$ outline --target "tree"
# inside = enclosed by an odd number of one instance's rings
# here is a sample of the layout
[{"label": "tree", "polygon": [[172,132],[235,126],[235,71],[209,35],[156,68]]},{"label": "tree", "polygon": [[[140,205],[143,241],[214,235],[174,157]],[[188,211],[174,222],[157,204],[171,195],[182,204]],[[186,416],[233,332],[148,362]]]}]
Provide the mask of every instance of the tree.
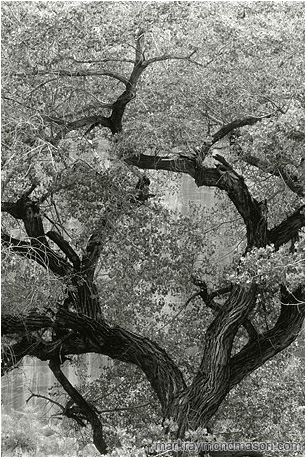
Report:
[{"label": "tree", "polygon": [[[42,300],[34,310],[19,303],[13,312],[5,308],[1,333],[11,339],[3,354],[3,372],[10,370],[28,354],[45,361],[71,399],[65,413],[92,426],[94,443],[102,455],[107,448],[98,411],[66,378],[60,366],[72,355],[94,352],[137,367],[145,375],[160,404],[163,418],[173,418],[178,425],[177,436],[182,438],[187,430],[205,428],[233,387],[292,343],[299,334],[304,318],[301,231],[304,225],[302,152],[304,135],[302,118],[303,6],[298,3],[245,3],[242,11],[240,4],[164,3],[56,3],[25,3],[3,4],[3,224],[2,241],[9,271],[16,272],[27,263],[40,266],[34,275],[39,284],[46,272],[52,284],[62,285],[46,304]],[[202,230],[204,212],[176,220],[158,201],[170,184],[172,175],[187,174],[197,185],[215,188],[223,197],[216,201],[214,217],[220,227],[222,215],[235,214],[235,228],[244,232],[243,248],[225,272],[209,282],[207,271],[214,272],[208,250],[214,251]],[[164,330],[158,345],[154,338],[157,315],[161,319],[164,308],[163,295],[192,292],[188,305],[197,298],[197,333],[188,327],[201,353],[190,382],[167,349],[179,333]],[[204,258],[201,269],[193,269],[194,254],[202,250]],[[228,144],[231,153],[225,156],[215,152],[219,144]],[[238,230],[228,236],[239,242]],[[101,268],[107,279],[101,286]],[[109,139],[109,152],[105,152],[105,139]],[[111,165],[104,166],[107,153]],[[44,285],[37,296],[43,298]],[[149,317],[150,325],[141,332]],[[19,237],[11,233],[19,228]],[[175,312],[173,321],[181,318]]]}]

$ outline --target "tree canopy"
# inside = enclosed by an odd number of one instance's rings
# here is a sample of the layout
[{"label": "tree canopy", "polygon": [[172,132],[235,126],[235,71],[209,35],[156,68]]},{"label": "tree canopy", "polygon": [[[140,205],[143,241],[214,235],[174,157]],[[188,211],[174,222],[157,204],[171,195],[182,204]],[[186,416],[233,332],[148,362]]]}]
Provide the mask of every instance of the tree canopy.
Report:
[{"label": "tree canopy", "polygon": [[[69,397],[63,413],[81,425],[91,424],[94,444],[102,455],[109,447],[102,428],[105,421],[96,404],[67,380],[61,365],[77,354],[98,353],[122,363],[95,385],[94,392],[102,391],[122,371],[149,398],[153,410],[165,421],[174,421],[176,438],[190,437],[191,431],[208,428],[231,390],[297,339],[303,323],[304,131],[304,4],[296,2],[2,2],[2,216],[3,276],[2,334],[4,338],[2,373],[14,369],[27,354],[45,361]],[[182,214],[177,200],[183,176],[198,187],[215,190],[210,206],[204,197]]]}]

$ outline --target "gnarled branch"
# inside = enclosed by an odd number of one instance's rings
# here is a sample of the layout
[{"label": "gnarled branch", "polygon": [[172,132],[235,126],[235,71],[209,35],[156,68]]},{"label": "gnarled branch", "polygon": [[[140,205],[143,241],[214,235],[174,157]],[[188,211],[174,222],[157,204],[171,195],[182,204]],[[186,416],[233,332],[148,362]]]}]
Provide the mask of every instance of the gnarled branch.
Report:
[{"label": "gnarled branch", "polygon": [[292,214],[279,224],[270,230],[268,232],[268,236],[270,243],[273,243],[276,249],[288,242],[297,236],[300,229],[302,229],[305,225],[305,206],[303,205]]},{"label": "gnarled branch", "polygon": [[199,163],[197,157],[179,157],[171,160],[167,157],[153,156],[141,154],[136,156],[132,155],[127,155],[125,162],[136,166],[143,169],[165,170],[169,171],[186,173],[193,177],[198,187],[205,186],[216,187],[225,191],[235,206],[242,217],[245,223],[247,231],[247,248],[249,249],[255,246],[265,246],[267,242],[267,210],[265,202],[259,202],[251,196],[242,176],[236,173],[223,157],[217,154],[216,159],[223,164],[213,168],[207,167]]},{"label": "gnarled branch", "polygon": [[262,365],[268,360],[287,347],[295,340],[301,329],[304,321],[304,317],[305,309],[303,288],[300,287],[291,293],[285,287],[281,287],[281,312],[277,321],[274,327],[265,333],[258,336],[256,340],[249,341],[241,351],[231,358],[230,365],[231,376],[230,377],[230,384],[231,388],[240,382],[242,379]]}]

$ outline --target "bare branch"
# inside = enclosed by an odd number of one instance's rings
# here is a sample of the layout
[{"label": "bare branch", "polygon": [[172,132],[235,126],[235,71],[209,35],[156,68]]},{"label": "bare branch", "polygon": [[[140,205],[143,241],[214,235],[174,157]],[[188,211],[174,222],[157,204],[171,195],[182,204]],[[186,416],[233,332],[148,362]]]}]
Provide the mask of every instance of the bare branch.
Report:
[{"label": "bare branch", "polygon": [[248,116],[244,118],[236,119],[229,123],[225,125],[220,129],[213,135],[213,143],[217,142],[223,138],[233,130],[247,125],[253,125],[260,121],[264,119],[269,118],[273,115],[273,113],[269,113],[261,116]]},{"label": "bare branch", "polygon": [[267,161],[258,158],[248,153],[243,153],[240,147],[238,152],[239,158],[246,162],[246,163],[274,176],[282,178],[284,182],[289,188],[293,192],[302,197],[304,196],[304,185],[303,181],[296,176],[294,176],[286,171],[285,167],[281,165],[272,165]]},{"label": "bare branch", "polygon": [[144,58],[143,49],[144,51],[144,29],[143,31],[142,29],[138,31],[136,35],[136,54],[135,65],[140,64],[143,62]]},{"label": "bare branch", "polygon": [[[43,243],[36,239],[34,244],[16,239],[2,232],[1,237],[2,245],[6,247],[20,255],[36,262],[40,265],[46,269],[50,269],[55,275],[62,277],[68,277],[73,274],[73,270],[72,266]],[[33,242],[33,239],[30,241]]]},{"label": "bare branch", "polygon": [[68,59],[70,59],[77,63],[88,63],[93,64],[98,63],[96,64],[111,62],[117,62],[130,63],[134,64],[135,62],[135,60],[134,59],[116,58],[103,58],[95,60],[95,59],[84,60],[80,60],[73,57],[68,57]]},{"label": "bare branch", "polygon": [[55,137],[54,144],[58,144],[60,140],[64,138],[67,133],[71,131],[80,129],[89,125],[91,126],[87,131],[87,133],[91,131],[95,126],[102,126],[111,129],[114,134],[113,127],[111,121],[110,123],[110,118],[100,115],[94,115],[88,116],[77,120],[66,123],[65,120],[61,119],[58,122],[52,118],[49,120],[63,126],[59,133]]},{"label": "bare branch", "polygon": [[42,87],[51,82],[56,81],[58,80],[57,76],[56,78],[51,78],[39,84],[30,91],[29,91],[27,95],[31,95],[32,94]]},{"label": "bare branch", "polygon": [[144,61],[142,65],[145,67],[152,64],[152,63],[165,61],[170,60],[186,60],[196,65],[201,66],[203,65],[195,61],[191,60],[191,58],[197,51],[197,49],[194,49],[189,55],[185,56],[177,56],[171,55],[169,54],[157,57],[154,57],[150,59]]},{"label": "bare branch", "polygon": [[44,399],[57,406],[63,411],[65,410],[65,407],[63,405],[56,401],[46,396],[39,394],[32,393],[28,399],[26,401],[27,404],[33,397]]},{"label": "bare branch", "polygon": [[38,73],[40,75],[54,75],[72,77],[76,77],[99,76],[107,76],[114,79],[118,80],[124,84],[127,85],[128,81],[126,78],[119,74],[114,72],[106,71],[102,71],[83,69],[77,70],[75,71],[63,69],[57,69],[55,70],[49,71],[45,71],[39,70]]},{"label": "bare branch", "polygon": [[[204,141],[203,145],[202,145],[199,157],[199,162],[203,162],[208,152],[212,146],[234,130],[247,125],[253,125],[261,120],[266,118],[270,118],[274,113],[270,113],[265,115],[259,116],[248,116],[244,118],[239,118],[234,120],[220,128],[217,132],[210,137]],[[218,122],[217,118],[215,122]]]}]

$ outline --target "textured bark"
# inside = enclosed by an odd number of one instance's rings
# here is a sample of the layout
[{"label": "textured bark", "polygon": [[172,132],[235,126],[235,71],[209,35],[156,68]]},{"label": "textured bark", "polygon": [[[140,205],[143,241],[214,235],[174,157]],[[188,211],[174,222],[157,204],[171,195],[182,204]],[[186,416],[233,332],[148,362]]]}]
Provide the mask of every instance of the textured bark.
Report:
[{"label": "textured bark", "polygon": [[222,156],[218,155],[214,156],[221,164],[214,168],[207,167],[198,163],[198,158],[196,157],[170,159],[166,157],[156,157],[142,154],[138,156],[128,156],[125,160],[128,164],[132,164],[143,169],[162,170],[179,172],[188,174],[194,179],[197,186],[200,187],[205,186],[216,187],[226,192],[245,222],[247,233],[247,248],[266,246],[267,241],[267,208],[265,202],[259,202],[251,196],[242,176],[238,174]]},{"label": "textured bark", "polygon": [[241,382],[240,381],[278,353],[289,346],[298,336],[303,326],[305,314],[304,294],[302,286],[290,294],[285,287],[281,287],[281,312],[277,321],[273,328],[266,332],[258,336],[257,340],[250,341],[238,354],[232,357],[230,362],[231,370],[230,384],[231,388],[235,385]]},{"label": "textured bark", "polygon": [[299,208],[287,218],[278,225],[271,229],[268,234],[269,242],[274,244],[276,249],[294,239],[298,236],[298,232],[304,227],[305,223],[305,207],[304,205]]},{"label": "textured bark", "polygon": [[[43,360],[47,360],[55,356],[60,351],[61,360],[64,361],[66,356],[72,353],[77,353],[93,352],[102,354],[123,362],[134,364],[145,373],[152,387],[159,398],[165,417],[172,408],[173,401],[186,387],[182,373],[165,351],[156,343],[144,337],[135,334],[120,327],[111,327],[101,319],[97,321],[85,315],[60,309],[53,319],[46,315],[35,311],[30,315],[25,315],[24,317],[4,316],[2,322],[2,335],[9,335],[14,334],[25,335],[42,328],[56,327],[61,330],[71,330],[66,334],[50,343],[39,339],[31,339],[26,346],[28,353]],[[6,370],[14,364],[14,358],[5,362]],[[80,343],[78,351],[76,343],[79,338]]]},{"label": "textured bark", "polygon": [[215,413],[230,389],[230,360],[233,341],[239,327],[255,304],[256,298],[256,290],[253,286],[248,289],[238,287],[234,287],[227,301],[205,333],[205,338],[203,346],[203,356],[199,370],[189,388],[180,398],[178,419],[179,425],[179,436],[183,436],[186,429],[194,429],[200,426],[206,427],[210,419]]}]

